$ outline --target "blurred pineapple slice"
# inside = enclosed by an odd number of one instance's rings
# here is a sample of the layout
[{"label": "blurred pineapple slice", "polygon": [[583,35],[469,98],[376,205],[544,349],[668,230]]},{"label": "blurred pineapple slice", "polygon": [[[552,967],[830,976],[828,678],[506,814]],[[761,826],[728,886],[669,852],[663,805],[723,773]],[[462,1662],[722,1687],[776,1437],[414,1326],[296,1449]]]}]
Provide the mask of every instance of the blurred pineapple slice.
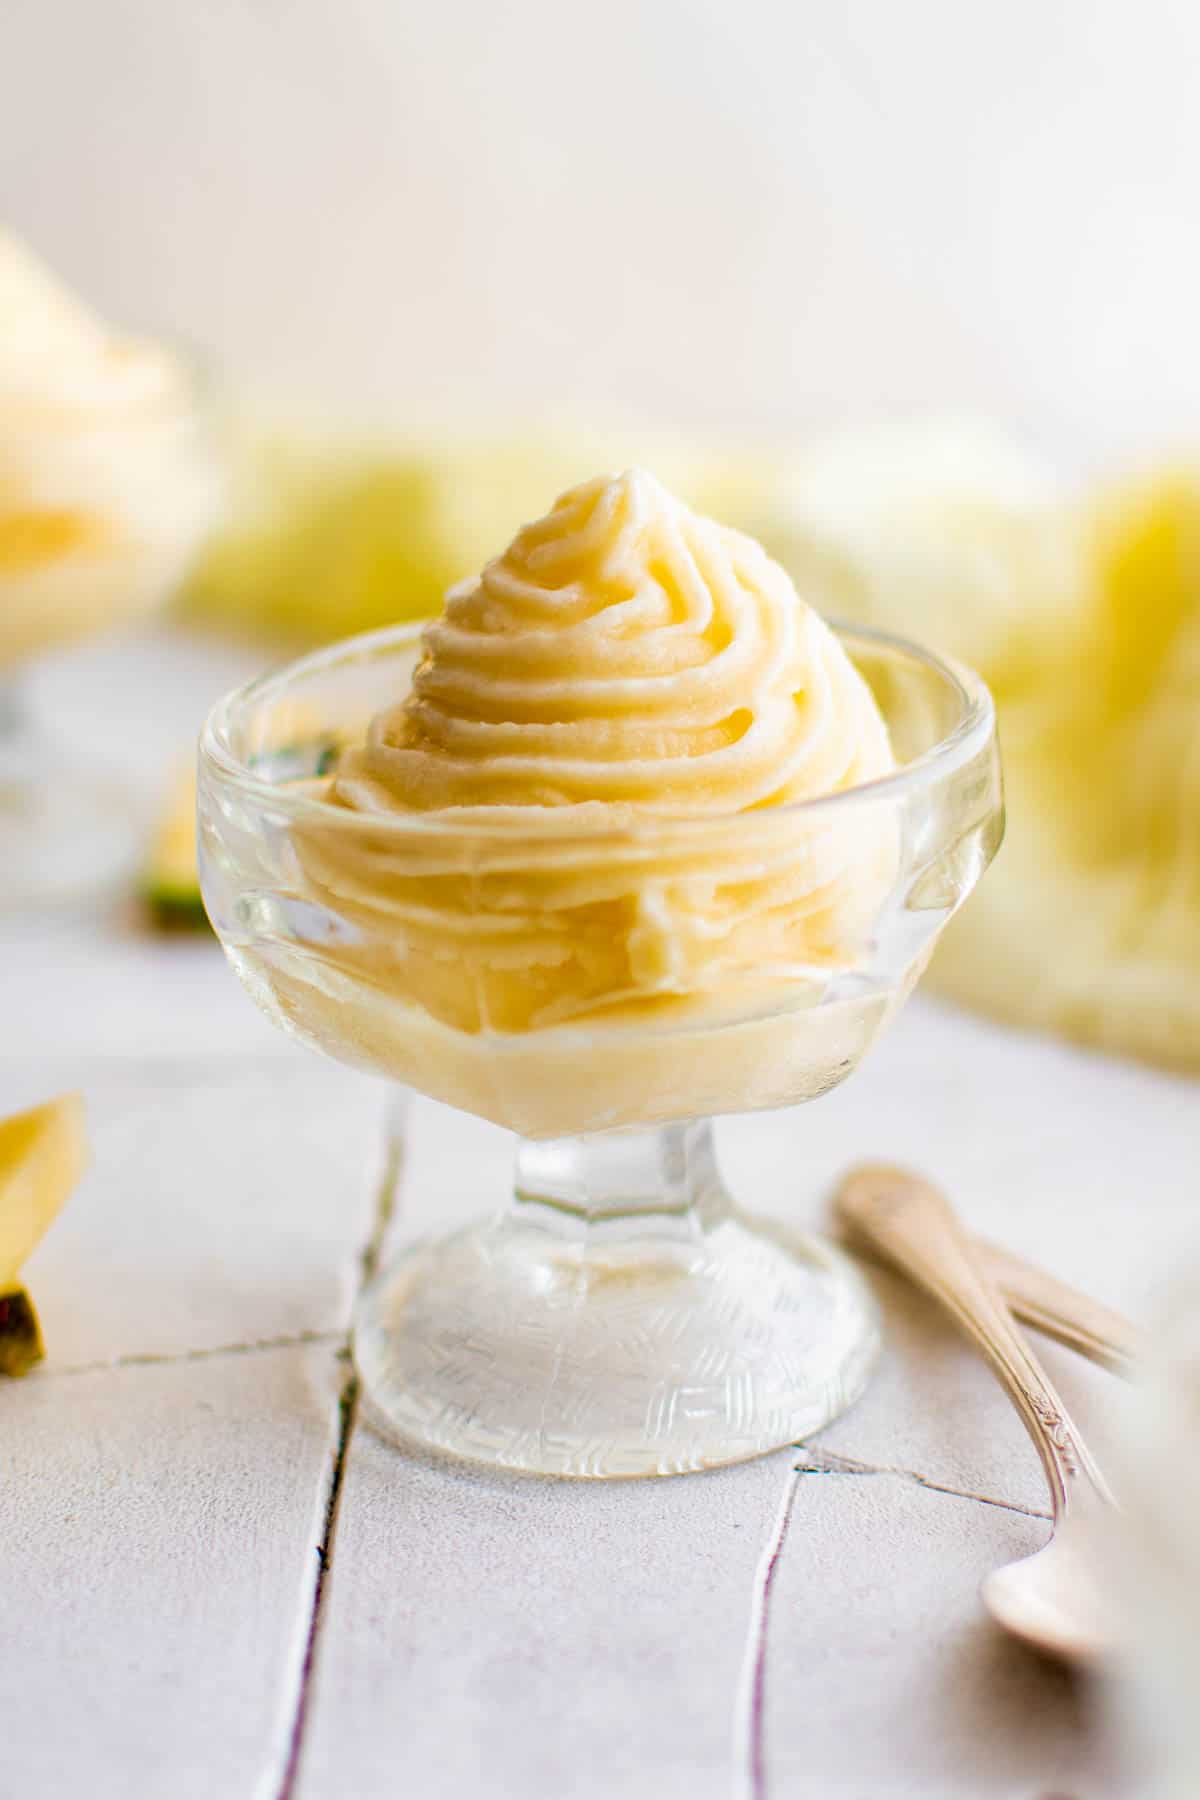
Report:
[{"label": "blurred pineapple slice", "polygon": [[1079,625],[1086,594],[1084,545],[1055,473],[1017,444],[977,423],[935,418],[842,432],[816,444],[761,486],[756,512],[744,524],[790,572],[801,594],[824,613],[904,633],[983,670],[994,688],[1016,689]]},{"label": "blurred pineapple slice", "polygon": [[1037,690],[1002,712],[1010,827],[1006,852],[947,936],[932,973],[945,990],[991,1011],[1176,1067],[1200,1067],[1200,469],[1167,471],[1155,479],[1103,492],[1090,508],[1091,608],[1069,660],[1045,667]]},{"label": "blurred pineapple slice", "polygon": [[403,455],[267,442],[244,446],[235,465],[231,524],[214,538],[193,573],[184,596],[184,610],[214,622],[262,635],[320,641],[435,611],[450,573],[446,549],[437,532],[435,481],[421,461]]},{"label": "blurred pineapple slice", "polygon": [[193,764],[181,766],[171,781],[163,809],[153,836],[141,883],[142,898],[153,922],[164,929],[204,930],[209,925],[200,890],[196,838],[196,778]]},{"label": "blurred pineapple slice", "polygon": [[73,1093],[0,1121],[0,1374],[19,1377],[45,1354],[33,1304],[19,1280],[24,1266],[80,1178],[87,1160],[86,1131],[82,1097]]}]

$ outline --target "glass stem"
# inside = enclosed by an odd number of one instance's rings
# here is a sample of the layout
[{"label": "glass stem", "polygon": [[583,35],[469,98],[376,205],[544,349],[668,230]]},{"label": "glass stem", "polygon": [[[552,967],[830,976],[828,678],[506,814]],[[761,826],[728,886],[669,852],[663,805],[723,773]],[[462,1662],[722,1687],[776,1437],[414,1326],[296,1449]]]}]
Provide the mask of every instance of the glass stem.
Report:
[{"label": "glass stem", "polygon": [[542,1141],[520,1140],[517,1151],[514,1190],[515,1213],[523,1221],[570,1236],[590,1234],[594,1229],[624,1237],[643,1230],[656,1235],[695,1236],[710,1230],[732,1210],[716,1162],[710,1121],[698,1120],[639,1130],[606,1132]]}]

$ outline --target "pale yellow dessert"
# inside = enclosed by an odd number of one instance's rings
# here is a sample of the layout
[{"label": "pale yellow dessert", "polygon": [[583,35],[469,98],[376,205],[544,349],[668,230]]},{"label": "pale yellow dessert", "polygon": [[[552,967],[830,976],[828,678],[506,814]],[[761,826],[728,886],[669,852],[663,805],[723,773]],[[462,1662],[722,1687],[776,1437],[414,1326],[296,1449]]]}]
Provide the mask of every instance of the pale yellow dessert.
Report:
[{"label": "pale yellow dessert", "polygon": [[218,484],[197,432],[197,399],[191,374],[176,357],[156,346],[116,336],[15,239],[0,231],[0,670],[48,647],[146,613],[175,583],[218,508]]},{"label": "pale yellow dessert", "polygon": [[803,811],[793,804],[870,782],[895,766],[886,727],[870,690],[832,633],[755,541],[691,512],[648,474],[634,470],[572,488],[478,577],[450,593],[443,616],[427,626],[412,683],[344,756],[323,791],[340,812],[294,828],[294,849],[308,894],[348,927],[319,956],[279,946],[266,979],[278,1006],[306,1036],[415,1080],[425,1090],[535,1134],[615,1123],[769,1104],[820,1085],[874,1033],[883,1003],[821,1020],[819,1053],[795,1022],[864,951],[895,870],[895,832],[879,810]]}]

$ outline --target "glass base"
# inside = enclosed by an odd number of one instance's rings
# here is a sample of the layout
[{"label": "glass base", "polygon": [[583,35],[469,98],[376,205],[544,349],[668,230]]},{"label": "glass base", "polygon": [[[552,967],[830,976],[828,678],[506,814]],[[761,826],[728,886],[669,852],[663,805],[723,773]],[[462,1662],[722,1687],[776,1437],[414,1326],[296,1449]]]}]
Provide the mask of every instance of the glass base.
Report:
[{"label": "glass base", "polygon": [[0,691],[0,913],[83,903],[115,893],[137,864],[144,825],[132,798],[117,779],[95,769],[28,725],[10,690]]},{"label": "glass base", "polygon": [[[679,1208],[634,1206],[602,1214],[519,1197],[514,1212],[409,1250],[378,1276],[359,1305],[354,1350],[372,1423],[385,1434],[405,1443],[508,1469],[589,1478],[677,1474],[753,1458],[811,1434],[844,1410],[863,1390],[879,1345],[878,1316],[869,1289],[851,1263],[834,1246],[738,1215],[712,1186]],[[670,1127],[661,1138],[700,1131],[705,1127]]]}]

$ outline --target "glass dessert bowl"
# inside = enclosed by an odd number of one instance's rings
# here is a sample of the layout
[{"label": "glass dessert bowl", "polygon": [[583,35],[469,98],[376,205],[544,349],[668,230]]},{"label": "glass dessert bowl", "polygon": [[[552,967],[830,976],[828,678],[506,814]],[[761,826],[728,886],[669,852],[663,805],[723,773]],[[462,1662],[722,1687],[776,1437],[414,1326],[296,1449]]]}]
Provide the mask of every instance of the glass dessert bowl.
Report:
[{"label": "glass dessert bowl", "polygon": [[[498,1465],[579,1477],[672,1473],[749,1458],[814,1432],[858,1397],[878,1346],[877,1315],[861,1277],[834,1246],[743,1213],[725,1192],[712,1151],[710,1115],[813,1100],[849,1075],[914,985],[941,931],[989,864],[1003,830],[994,712],[985,686],[969,672],[882,632],[839,629],[838,642],[871,689],[890,734],[896,768],[859,786],[784,807],[563,829],[554,816],[457,820],[445,813],[365,814],[331,802],[323,777],[414,675],[421,634],[413,627],[375,633],[309,657],[226,698],[212,713],[201,740],[199,805],[202,882],[212,920],[248,992],[284,1030],[329,1054],[511,1127],[519,1136],[512,1204],[502,1216],[406,1250],[366,1292],[356,1321],[355,1352],[375,1421],[397,1438]],[[811,962],[727,967],[711,990],[659,981],[557,1020],[506,983],[496,919],[520,912],[532,882],[545,909],[595,908],[602,937],[635,893],[653,925],[646,887],[753,884],[780,863],[808,877],[772,893],[812,912],[813,887],[849,891],[837,933],[808,934]],[[452,918],[458,949],[435,938],[435,956],[421,956],[420,933],[430,914]],[[650,971],[667,951],[649,930],[639,948]]]},{"label": "glass dessert bowl", "polygon": [[28,666],[47,651],[149,616],[168,597],[220,505],[220,485],[205,398],[187,364],[158,345],[114,335],[19,244],[0,231],[0,910],[74,900],[113,886],[138,854],[141,824],[123,786],[84,757],[72,756],[24,702],[23,679]]}]

